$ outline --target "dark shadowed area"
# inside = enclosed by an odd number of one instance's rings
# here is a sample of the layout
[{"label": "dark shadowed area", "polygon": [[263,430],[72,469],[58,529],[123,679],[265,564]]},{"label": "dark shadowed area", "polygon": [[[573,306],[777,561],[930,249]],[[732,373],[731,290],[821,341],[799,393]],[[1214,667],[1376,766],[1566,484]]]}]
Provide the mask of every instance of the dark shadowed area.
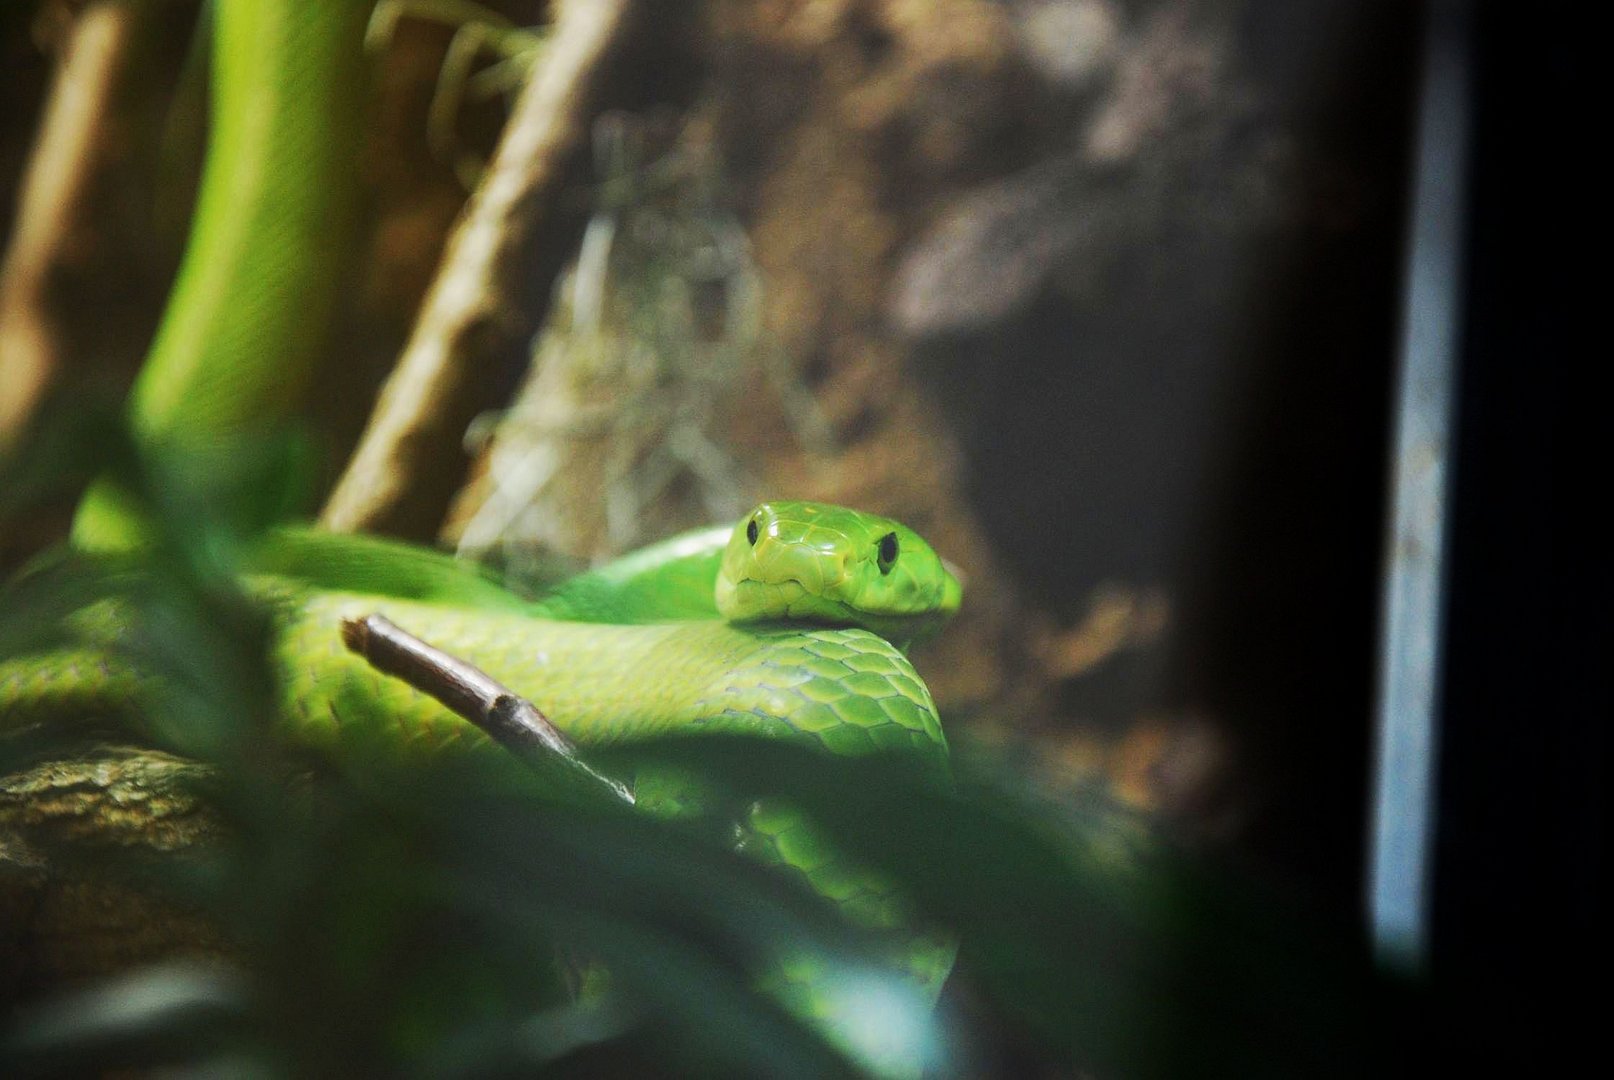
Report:
[{"label": "dark shadowed area", "polygon": [[[1368,913],[1383,591],[1427,15],[1469,8],[1375,0],[485,0],[245,0],[229,18],[199,0],[22,0],[0,8],[0,576],[0,826],[0,1074],[67,1075],[172,1066],[279,1075],[873,1075],[1109,1077],[1407,1075],[1464,1047],[1461,1017],[1484,997],[1496,1056],[1550,1030],[1515,1018],[1511,971],[1546,972],[1503,928],[1546,905],[1508,870],[1549,883],[1570,918],[1555,950],[1595,920],[1597,828],[1600,783],[1585,754],[1607,737],[1544,715],[1534,736],[1513,726],[1555,664],[1590,698],[1561,642],[1588,612],[1548,612],[1533,568],[1564,557],[1540,475],[1555,471],[1556,331],[1569,317],[1554,277],[1524,288],[1522,266],[1558,266],[1527,228],[1556,189],[1500,148],[1534,133],[1535,108],[1502,75],[1567,96],[1568,45],[1531,50],[1483,3],[1469,54],[1476,151],[1446,190],[1477,238],[1462,254],[1448,553],[1451,667],[1439,673],[1440,843],[1428,862],[1440,963],[1430,972],[1375,963]],[[302,669],[276,636],[288,602],[259,579],[278,527],[289,519],[428,545],[481,565],[478,587],[526,597],[680,531],[735,520],[768,499],[827,501],[893,517],[921,533],[965,583],[959,616],[912,659],[945,729],[954,774],[945,784],[899,754],[832,758],[772,740],[660,738],[634,751],[578,747],[546,725],[499,738],[512,754],[411,755],[417,738],[378,702],[341,699],[342,723],[391,734],[354,756],[288,733],[284,705]],[[757,860],[750,820],[777,801],[806,815],[824,851],[846,853],[898,896],[889,924],[858,923],[787,853]],[[959,951],[936,1011],[886,978],[897,930]],[[84,493],[144,524],[137,546],[110,554],[68,544]],[[153,374],[207,367],[218,399],[162,414]],[[482,727],[545,709],[541,688],[504,688],[480,672]],[[638,769],[691,781],[666,815],[622,806]],[[841,990],[804,1011],[773,985],[788,967]],[[33,711],[39,688],[77,671],[57,713]],[[85,661],[109,611],[133,636]],[[262,50],[227,43],[229,26],[259,26]],[[1538,799],[1506,795],[1515,760]]]}]

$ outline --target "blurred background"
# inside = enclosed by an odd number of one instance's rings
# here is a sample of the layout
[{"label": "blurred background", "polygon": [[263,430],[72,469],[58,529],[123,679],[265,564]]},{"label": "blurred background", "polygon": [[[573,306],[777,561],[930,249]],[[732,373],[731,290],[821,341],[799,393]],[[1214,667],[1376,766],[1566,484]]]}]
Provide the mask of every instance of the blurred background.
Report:
[{"label": "blurred background", "polygon": [[[480,5],[384,3],[367,28],[345,223],[329,235],[330,295],[317,306],[316,379],[299,405],[318,464],[304,510],[330,523],[438,544],[493,564],[523,588],[776,496],[841,502],[903,519],[963,572],[966,602],[957,623],[916,658],[958,752],[991,754],[1045,798],[1111,803],[1184,850],[1281,892],[1362,948],[1378,632],[1424,6],[1377,0],[729,0],[631,6],[582,60],[560,62],[565,18],[527,1]],[[0,9],[0,390],[0,446],[21,442],[54,400],[121,400],[149,348],[186,244],[208,130],[207,50],[196,3],[33,1]],[[424,404],[402,496],[358,470],[360,440],[385,440],[372,412],[388,372],[435,339],[475,376]],[[0,527],[0,572],[65,537],[75,491]],[[542,103],[559,127],[545,151],[522,160],[506,122],[532,119],[522,85],[573,63]],[[503,209],[503,245],[478,265],[465,236],[499,175],[523,188]],[[454,280],[483,297],[476,318],[441,332]],[[39,967],[21,973],[25,998],[51,988]]]}]

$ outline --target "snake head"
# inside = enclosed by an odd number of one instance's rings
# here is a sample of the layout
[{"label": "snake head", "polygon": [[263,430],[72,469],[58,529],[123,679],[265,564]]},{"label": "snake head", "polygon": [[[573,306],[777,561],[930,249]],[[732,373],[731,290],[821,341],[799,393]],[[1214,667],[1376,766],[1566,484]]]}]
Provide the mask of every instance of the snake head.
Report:
[{"label": "snake head", "polygon": [[833,626],[859,626],[871,630],[901,648],[934,635],[959,608],[961,584],[931,547],[916,532],[890,519],[821,503],[780,501],[760,504],[737,525],[726,547],[717,579],[715,600],[721,615],[733,622],[789,619]]}]

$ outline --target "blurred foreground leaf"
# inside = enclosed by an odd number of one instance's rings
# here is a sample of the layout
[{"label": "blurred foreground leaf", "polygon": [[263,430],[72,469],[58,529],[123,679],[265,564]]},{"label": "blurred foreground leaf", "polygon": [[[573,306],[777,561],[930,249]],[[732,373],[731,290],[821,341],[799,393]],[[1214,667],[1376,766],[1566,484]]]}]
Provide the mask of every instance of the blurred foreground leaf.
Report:
[{"label": "blurred foreground leaf", "polygon": [[[727,820],[669,822],[556,790],[498,751],[418,760],[379,743],[373,753],[314,760],[275,736],[276,683],[270,614],[239,586],[238,559],[294,503],[301,461],[293,440],[231,448],[204,464],[155,453],[112,464],[126,499],[151,525],[153,544],[135,556],[49,559],[6,591],[0,610],[0,655],[72,637],[63,618],[90,603],[120,602],[129,627],[118,648],[165,687],[143,729],[154,745],[207,764],[197,788],[219,817],[223,841],[151,868],[104,849],[52,852],[59,866],[146,884],[214,921],[235,948],[228,967],[146,969],[18,1015],[0,1034],[0,1072],[72,1075],[158,1063],[262,1075],[486,1076],[554,1072],[801,1076],[848,1075],[854,1066],[758,986],[779,957],[812,954],[856,988],[879,954],[878,943],[805,888],[736,854]],[[951,789],[895,758],[837,759],[783,744],[728,738],[686,738],[636,747],[621,769],[645,763],[698,776],[721,808],[780,798],[804,810],[839,847],[902,885],[919,918],[963,940],[959,973],[991,1027],[959,1038],[988,1056],[939,1064],[938,1071],[985,1072],[995,1042],[1029,1044],[1039,1059],[1112,1077],[1364,1075],[1381,1072],[1398,989],[1374,978],[1352,931],[1254,887],[1231,887],[1112,812],[1078,814],[1028,798],[1015,778],[962,765]],[[65,483],[104,452],[46,454]],[[901,1022],[872,991],[857,999],[870,1025]]]},{"label": "blurred foreground leaf", "polygon": [[830,759],[786,745],[725,738],[672,739],[635,751],[692,771],[736,797],[782,797],[803,808],[841,847],[901,882],[924,917],[961,934],[961,973],[989,999],[1000,1019],[1023,1031],[1048,1057],[1095,1070],[1098,1076],[1338,1076],[1370,1074],[1386,1066],[1392,1015],[1404,991],[1373,974],[1355,931],[1275,893],[1232,882],[1148,837],[1114,811],[1074,816],[1026,798],[1009,776],[966,775],[955,790],[941,789],[900,758]]}]

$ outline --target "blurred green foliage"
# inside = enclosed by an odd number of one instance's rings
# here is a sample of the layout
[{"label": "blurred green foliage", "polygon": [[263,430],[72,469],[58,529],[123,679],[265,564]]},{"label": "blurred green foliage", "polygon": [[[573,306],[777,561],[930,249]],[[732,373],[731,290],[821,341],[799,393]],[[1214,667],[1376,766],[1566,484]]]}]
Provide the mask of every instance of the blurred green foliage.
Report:
[{"label": "blurred green foliage", "polygon": [[[963,951],[936,1020],[886,1010],[866,979],[878,946],[805,889],[735,853],[722,822],[666,822],[547,784],[513,759],[493,751],[420,762],[386,752],[310,763],[272,735],[271,618],[241,587],[236,568],[264,527],[298,508],[303,455],[296,440],[271,440],[194,459],[139,449],[110,417],[63,414],[12,464],[0,498],[0,520],[58,487],[109,474],[151,525],[152,545],[136,557],[48,557],[0,595],[0,657],[36,647],[84,603],[115,595],[129,606],[131,650],[169,689],[142,734],[155,746],[210,765],[201,786],[225,825],[225,841],[152,870],[97,852],[97,873],[132,876],[209,916],[235,945],[229,960],[149,966],[52,1002],[28,1004],[0,1026],[0,1075],[74,1075],[155,1063],[235,1076],[759,1075],[816,1077],[856,1073],[857,1065],[757,987],[779,955],[809,953],[837,969],[874,1024],[917,1024],[915,1042],[933,1076],[1087,1070],[1099,1077],[1384,1075],[1411,997],[1370,970],[1353,929],[1187,861],[1115,807],[1044,803],[1000,765],[964,754],[946,791],[896,758],[834,759],[795,747],[740,739],[667,740],[632,753],[700,776],[723,807],[778,796],[804,807],[836,843],[904,884],[921,919],[959,934]],[[0,738],[0,774],[76,748],[68,731],[59,743]]]}]

